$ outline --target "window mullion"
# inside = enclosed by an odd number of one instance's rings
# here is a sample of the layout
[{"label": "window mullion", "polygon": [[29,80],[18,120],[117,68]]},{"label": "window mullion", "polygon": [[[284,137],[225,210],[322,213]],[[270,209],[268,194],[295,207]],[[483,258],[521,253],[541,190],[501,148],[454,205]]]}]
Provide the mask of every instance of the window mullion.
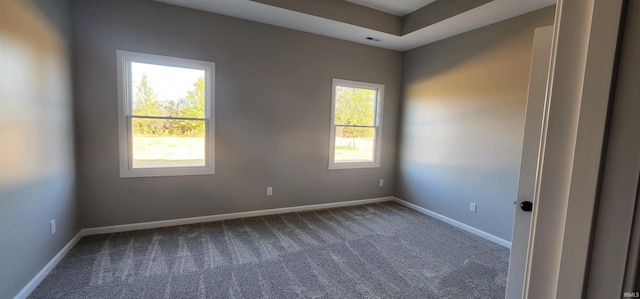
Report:
[{"label": "window mullion", "polygon": [[335,124],[335,126],[346,127],[364,128],[376,128],[379,126],[375,125],[371,126],[353,125],[347,125]]},{"label": "window mullion", "polygon": [[198,121],[203,121],[207,119],[205,118],[188,118],[182,117],[162,116],[147,116],[135,115],[131,115],[132,118],[151,119],[171,120],[179,120]]}]

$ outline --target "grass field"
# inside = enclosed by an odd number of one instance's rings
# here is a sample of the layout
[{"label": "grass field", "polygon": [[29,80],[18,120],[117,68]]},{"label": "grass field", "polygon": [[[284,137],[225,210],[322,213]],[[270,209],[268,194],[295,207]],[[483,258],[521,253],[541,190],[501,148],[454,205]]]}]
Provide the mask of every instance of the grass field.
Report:
[{"label": "grass field", "polygon": [[336,143],[335,162],[358,162],[373,161],[373,153],[374,145],[373,138],[336,138]]},{"label": "grass field", "polygon": [[[160,167],[199,166],[203,166],[205,161],[205,149],[204,138],[194,137],[133,137],[133,168]],[[337,138],[336,143],[335,162],[354,162],[373,161],[373,138]]]},{"label": "grass field", "polygon": [[204,138],[198,137],[133,137],[133,166],[138,168],[143,167],[165,167],[188,166],[203,166],[205,161],[205,149]]}]

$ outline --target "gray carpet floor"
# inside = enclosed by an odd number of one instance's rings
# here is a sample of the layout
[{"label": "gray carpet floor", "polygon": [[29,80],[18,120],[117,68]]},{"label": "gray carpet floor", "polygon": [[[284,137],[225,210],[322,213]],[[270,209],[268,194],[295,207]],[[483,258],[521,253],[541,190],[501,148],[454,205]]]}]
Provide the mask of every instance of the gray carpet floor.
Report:
[{"label": "gray carpet floor", "polygon": [[240,219],[84,237],[78,243],[31,294],[28,298],[504,298],[509,251],[505,248],[393,202],[386,202],[352,207]]}]

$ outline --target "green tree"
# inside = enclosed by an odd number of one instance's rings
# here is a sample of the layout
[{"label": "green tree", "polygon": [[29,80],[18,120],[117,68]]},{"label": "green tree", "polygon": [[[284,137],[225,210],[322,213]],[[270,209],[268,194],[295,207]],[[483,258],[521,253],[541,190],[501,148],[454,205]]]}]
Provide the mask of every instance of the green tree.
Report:
[{"label": "green tree", "polygon": [[[145,73],[137,87],[136,85],[133,101],[133,114],[139,116],[151,116],[197,118],[205,118],[205,82],[204,77],[200,77],[194,84],[194,89],[188,92],[184,98],[174,100],[158,101],[158,97],[149,84],[149,81]],[[205,122],[197,120],[146,119],[134,118],[133,123],[133,130],[136,135],[153,136],[203,136],[205,129]]]},{"label": "green tree", "polygon": [[137,85],[136,90],[134,95],[133,112],[134,115],[149,116],[158,116],[160,108],[157,95],[149,85],[147,74],[143,74],[141,82]]},{"label": "green tree", "polygon": [[[141,116],[158,116],[161,109],[157,95],[150,86],[148,78],[146,74],[143,74],[141,81],[136,87],[133,99],[133,114]],[[135,134],[142,135],[155,135],[161,133],[162,129],[162,123],[156,121],[145,119],[135,119],[133,125],[134,125],[133,129]]]},{"label": "green tree", "polygon": [[[205,77],[200,77],[194,84],[194,90],[188,92],[185,98],[180,100],[176,103],[176,107],[179,117],[194,118],[205,118]],[[181,133],[189,136],[202,135],[205,129],[204,121],[180,121]]]},{"label": "green tree", "polygon": [[373,126],[375,119],[374,115],[375,111],[376,94],[375,90],[344,87],[338,86],[336,89],[336,97],[335,120],[336,124],[346,125]]},{"label": "green tree", "polygon": [[205,84],[204,77],[200,77],[194,84],[195,89],[188,92],[185,100],[180,108],[180,112],[182,117],[201,118],[205,118]]}]

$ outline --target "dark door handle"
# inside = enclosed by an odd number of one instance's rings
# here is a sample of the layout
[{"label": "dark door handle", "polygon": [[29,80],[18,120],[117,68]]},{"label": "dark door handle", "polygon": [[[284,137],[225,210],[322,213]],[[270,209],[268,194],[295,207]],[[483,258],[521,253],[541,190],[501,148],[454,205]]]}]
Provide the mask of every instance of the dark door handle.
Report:
[{"label": "dark door handle", "polygon": [[520,205],[521,209],[526,212],[531,212],[533,207],[533,206],[532,202],[528,201],[523,201]]}]

